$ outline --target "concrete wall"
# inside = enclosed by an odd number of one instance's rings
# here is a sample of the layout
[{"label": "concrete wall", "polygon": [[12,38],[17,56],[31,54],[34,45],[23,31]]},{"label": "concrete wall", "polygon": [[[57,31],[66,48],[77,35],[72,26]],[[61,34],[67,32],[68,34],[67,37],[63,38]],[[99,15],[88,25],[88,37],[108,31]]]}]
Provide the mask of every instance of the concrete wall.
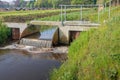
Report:
[{"label": "concrete wall", "polygon": [[59,40],[58,35],[58,30],[60,29],[56,29],[56,31],[53,36],[52,45],[57,45],[58,43],[58,38]]},{"label": "concrete wall", "polygon": [[29,26],[25,28],[27,29],[23,29],[25,30],[20,34],[20,38],[30,35],[37,32],[40,32],[40,26],[36,25],[27,25]]},{"label": "concrete wall", "polygon": [[60,37],[59,41],[60,43],[69,44],[69,32],[72,31],[81,31],[79,32],[83,31],[86,31],[92,28],[98,28],[96,27],[91,27],[87,26],[89,27],[83,26],[62,26],[64,27],[59,27],[59,39]]},{"label": "concrete wall", "polygon": [[57,33],[57,30],[53,38],[53,44],[56,44],[59,39],[59,43],[68,44],[69,44],[69,38],[70,40],[69,35],[70,37],[69,32],[72,31],[77,31],[81,32],[82,31],[86,31],[92,28],[96,28],[100,25],[98,24],[96,24],[88,22],[74,21],[68,21],[64,22],[64,26],[60,24],[62,23],[61,22],[51,21],[32,21],[29,25],[26,23],[6,23],[7,26],[11,28],[19,28],[20,30],[20,38],[24,37],[25,36],[29,35],[36,32],[39,32],[40,28],[41,25],[45,25],[58,26],[59,28],[58,32],[60,33]]}]

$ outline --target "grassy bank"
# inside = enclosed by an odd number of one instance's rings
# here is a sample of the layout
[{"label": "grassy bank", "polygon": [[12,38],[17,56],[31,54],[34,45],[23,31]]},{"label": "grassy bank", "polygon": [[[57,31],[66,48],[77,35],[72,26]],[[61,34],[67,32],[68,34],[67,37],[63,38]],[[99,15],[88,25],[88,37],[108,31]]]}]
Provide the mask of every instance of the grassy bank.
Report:
[{"label": "grassy bank", "polygon": [[[66,14],[66,20],[72,21],[72,20],[77,20],[78,21],[81,20],[81,14],[79,10],[75,12],[74,10],[73,11],[71,10],[72,11]],[[82,11],[82,20],[89,20],[88,17],[89,14],[96,13],[98,11],[95,9],[92,8],[92,9],[88,9],[87,8]],[[44,17],[44,18],[37,18],[37,20],[42,20],[42,21],[61,21],[61,15],[59,14],[59,15],[53,15],[53,16]],[[62,17],[63,17],[63,20],[64,20],[64,14],[63,15]],[[64,13],[64,12],[63,12]]]},{"label": "grassy bank", "polygon": [[[60,14],[60,9],[55,9],[57,10],[38,10],[24,11],[12,11],[4,12],[0,12],[0,19],[5,22],[24,22],[32,20],[39,18],[41,18],[51,16]],[[74,9],[72,10],[73,12],[80,11],[78,9]],[[67,13],[71,12],[70,8],[69,10],[68,8]]]},{"label": "grassy bank", "polygon": [[[101,17],[102,15],[100,22],[101,22],[101,26],[96,30],[91,30],[86,32],[82,32],[77,40],[74,41],[69,48],[68,59],[60,68],[59,70],[55,69],[51,76],[51,80],[120,80],[120,48],[120,35],[119,37],[120,31],[120,14],[118,13],[120,10],[120,8],[119,7],[111,11],[111,18],[108,19],[107,14],[108,16],[107,12],[101,13]],[[95,18],[96,19],[97,16],[98,15],[94,14],[95,16],[94,17],[88,16],[93,22]],[[106,20],[106,22],[103,21]]]},{"label": "grassy bank", "polygon": [[[113,7],[115,8],[111,8],[111,13],[110,11],[111,15],[110,13],[111,18],[109,18],[109,8],[103,9],[105,10],[100,11],[99,16],[99,22],[98,21],[98,12],[96,8],[87,9],[83,11],[82,12],[82,20],[83,20],[87,21],[85,20],[90,21],[96,23],[100,23],[102,24],[106,22],[110,19],[112,19],[112,17],[115,17],[119,15],[120,11],[119,9],[120,7]],[[77,20],[77,21],[81,20],[81,15],[80,11],[76,12],[72,12],[71,10],[71,12],[66,14],[66,20],[70,21]],[[37,20],[38,20],[47,21],[45,20],[50,21],[61,21],[61,15],[52,15],[54,16],[50,16],[42,18],[37,18]],[[64,15],[63,13],[63,17],[64,19]]]},{"label": "grassy bank", "polygon": [[34,11],[16,11],[4,12],[0,12],[0,19],[5,22],[24,22],[32,20],[36,18],[40,18],[48,16],[55,15],[60,13],[60,10],[38,10]]}]

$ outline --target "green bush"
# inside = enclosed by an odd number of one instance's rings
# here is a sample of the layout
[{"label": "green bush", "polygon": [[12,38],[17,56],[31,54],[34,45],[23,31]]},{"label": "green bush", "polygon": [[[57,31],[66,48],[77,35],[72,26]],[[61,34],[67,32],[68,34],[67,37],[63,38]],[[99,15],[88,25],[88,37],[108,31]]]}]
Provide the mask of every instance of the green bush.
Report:
[{"label": "green bush", "polygon": [[10,29],[0,21],[0,46],[5,43],[10,36],[11,34]]}]

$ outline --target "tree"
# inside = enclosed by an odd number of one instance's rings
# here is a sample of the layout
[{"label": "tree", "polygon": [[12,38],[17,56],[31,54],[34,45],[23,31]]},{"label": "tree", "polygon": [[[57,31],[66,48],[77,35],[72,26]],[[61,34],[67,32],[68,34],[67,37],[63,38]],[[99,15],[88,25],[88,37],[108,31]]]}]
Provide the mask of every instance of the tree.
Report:
[{"label": "tree", "polygon": [[15,2],[14,0],[15,7],[20,7],[20,0],[16,0]]},{"label": "tree", "polygon": [[34,5],[37,7],[40,7],[43,1],[44,0],[37,0]]},{"label": "tree", "polygon": [[53,5],[51,6],[54,8],[56,8],[57,4],[58,4],[59,0],[48,0],[48,3]]},{"label": "tree", "polygon": [[94,4],[98,3],[97,2],[97,0],[94,0]]},{"label": "tree", "polygon": [[59,0],[59,4],[63,4],[67,5],[71,4],[71,0]]},{"label": "tree", "polygon": [[72,4],[76,4],[74,5],[79,4],[96,4],[97,0],[37,0],[34,5],[37,7],[51,7],[55,8],[59,7],[60,4],[66,5],[67,3],[67,5]]},{"label": "tree", "polygon": [[20,4],[19,2],[20,7],[23,7],[24,1],[25,0],[20,0]]},{"label": "tree", "polygon": [[71,4],[94,4],[94,1],[97,1],[95,0],[71,0]]},{"label": "tree", "polygon": [[35,3],[35,0],[34,0],[27,2],[26,7],[33,8]]},{"label": "tree", "polygon": [[52,1],[50,0],[37,0],[34,5],[36,6],[34,7],[40,7],[38,8],[43,7],[51,7],[52,5]]},{"label": "tree", "polygon": [[120,0],[117,0],[117,5],[119,5],[120,4]]}]

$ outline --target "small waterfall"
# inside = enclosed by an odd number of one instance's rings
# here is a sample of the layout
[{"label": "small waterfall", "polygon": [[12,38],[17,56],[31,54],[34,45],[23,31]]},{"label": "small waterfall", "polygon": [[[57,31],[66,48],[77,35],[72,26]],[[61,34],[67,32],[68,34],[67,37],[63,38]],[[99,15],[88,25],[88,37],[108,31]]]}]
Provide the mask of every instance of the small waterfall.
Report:
[{"label": "small waterfall", "polygon": [[23,45],[34,46],[40,48],[51,48],[53,43],[52,44],[54,34],[56,33],[57,29],[58,28],[54,28],[46,30],[40,33],[42,34],[39,36],[39,39],[33,39],[27,38],[23,38],[20,40],[20,44]]},{"label": "small waterfall", "polygon": [[41,48],[48,48],[52,47],[52,41],[50,40],[43,40],[31,39],[23,38],[20,40],[20,44],[25,45],[33,46]]}]

